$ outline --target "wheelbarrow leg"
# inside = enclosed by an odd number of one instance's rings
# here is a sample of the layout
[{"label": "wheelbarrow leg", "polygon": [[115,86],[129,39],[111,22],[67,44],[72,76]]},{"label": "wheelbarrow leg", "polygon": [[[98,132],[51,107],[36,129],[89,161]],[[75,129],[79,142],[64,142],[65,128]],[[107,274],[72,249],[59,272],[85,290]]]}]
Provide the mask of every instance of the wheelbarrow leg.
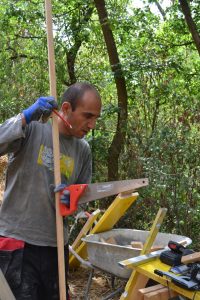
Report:
[{"label": "wheelbarrow leg", "polygon": [[111,275],[111,286],[113,290],[115,286],[115,276],[113,275]]},{"label": "wheelbarrow leg", "polygon": [[125,289],[122,287],[120,287],[113,292],[108,295],[104,298],[101,300],[106,300],[111,299],[116,295],[120,293],[121,295],[121,292]]},{"label": "wheelbarrow leg", "polygon": [[89,300],[89,296],[87,295],[89,295],[89,291],[91,286],[92,280],[92,278],[94,274],[94,269],[92,268],[90,272],[86,288],[86,291],[84,296],[84,300]]}]

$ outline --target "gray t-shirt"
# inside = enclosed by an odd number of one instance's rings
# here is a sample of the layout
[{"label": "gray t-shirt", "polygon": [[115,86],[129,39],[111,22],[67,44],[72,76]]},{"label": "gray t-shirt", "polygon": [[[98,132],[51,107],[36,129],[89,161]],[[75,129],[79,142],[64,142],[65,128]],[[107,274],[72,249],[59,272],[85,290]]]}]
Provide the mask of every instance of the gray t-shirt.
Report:
[{"label": "gray t-shirt", "polygon": [[[35,245],[46,246],[56,246],[56,229],[55,202],[53,190],[51,187],[54,183],[53,151],[52,136],[52,126],[50,122],[44,124],[37,122],[32,122],[23,129],[22,124],[21,116],[19,115],[8,120],[0,126],[0,155],[9,154],[9,159],[6,180],[6,187],[4,195],[3,203],[0,210],[0,235],[16,238]],[[89,183],[91,179],[91,152],[88,144],[84,139],[80,139],[73,137],[67,137],[60,134],[60,158],[61,182],[67,184]],[[67,232],[67,227],[64,223],[64,230],[65,244],[68,239]]]}]

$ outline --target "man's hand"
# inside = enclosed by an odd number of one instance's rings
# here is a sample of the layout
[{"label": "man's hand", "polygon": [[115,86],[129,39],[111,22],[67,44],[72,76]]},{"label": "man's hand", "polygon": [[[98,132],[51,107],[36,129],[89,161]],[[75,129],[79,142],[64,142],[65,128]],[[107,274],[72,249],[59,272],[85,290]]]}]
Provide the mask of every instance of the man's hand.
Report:
[{"label": "man's hand", "polygon": [[69,207],[70,207],[70,192],[64,188],[68,187],[67,186],[66,184],[61,184],[59,185],[54,188],[54,192],[62,192],[61,197],[60,195],[60,200],[62,204],[64,204]]},{"label": "man's hand", "polygon": [[23,115],[24,115],[26,122],[26,124],[28,124],[32,121],[37,121],[40,119],[43,114],[45,119],[47,119],[51,114],[53,109],[57,109],[58,107],[54,97],[48,96],[50,97],[42,97],[38,98],[36,102],[31,106],[23,111]]}]

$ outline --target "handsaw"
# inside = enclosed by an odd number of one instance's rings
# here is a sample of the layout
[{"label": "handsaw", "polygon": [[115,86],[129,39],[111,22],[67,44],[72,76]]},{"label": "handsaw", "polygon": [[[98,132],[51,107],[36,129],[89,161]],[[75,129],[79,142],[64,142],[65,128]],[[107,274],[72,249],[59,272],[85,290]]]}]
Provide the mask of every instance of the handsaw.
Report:
[{"label": "handsaw", "polygon": [[148,185],[148,178],[143,178],[141,179],[137,179],[117,181],[106,182],[89,184],[78,184],[67,186],[60,192],[61,199],[64,194],[69,193],[69,200],[68,205],[60,203],[60,212],[62,216],[70,215],[76,211],[78,207],[78,205],[97,200],[114,195],[121,193],[130,193],[140,188]]}]

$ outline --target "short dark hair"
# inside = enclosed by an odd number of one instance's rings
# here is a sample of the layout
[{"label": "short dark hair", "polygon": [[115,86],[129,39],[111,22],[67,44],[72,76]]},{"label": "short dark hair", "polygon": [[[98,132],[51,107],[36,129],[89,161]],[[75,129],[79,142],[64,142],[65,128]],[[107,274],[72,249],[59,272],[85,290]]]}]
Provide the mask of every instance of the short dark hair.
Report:
[{"label": "short dark hair", "polygon": [[95,86],[89,83],[85,82],[78,82],[80,83],[75,83],[68,88],[64,93],[62,97],[62,103],[67,102],[68,102],[71,104],[72,110],[73,111],[76,109],[78,101],[82,98],[85,92],[89,90],[94,92],[95,93],[97,98],[101,101],[101,98],[99,93],[95,87]]}]

